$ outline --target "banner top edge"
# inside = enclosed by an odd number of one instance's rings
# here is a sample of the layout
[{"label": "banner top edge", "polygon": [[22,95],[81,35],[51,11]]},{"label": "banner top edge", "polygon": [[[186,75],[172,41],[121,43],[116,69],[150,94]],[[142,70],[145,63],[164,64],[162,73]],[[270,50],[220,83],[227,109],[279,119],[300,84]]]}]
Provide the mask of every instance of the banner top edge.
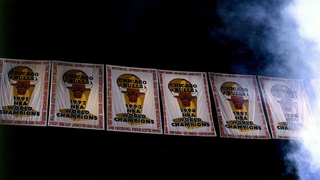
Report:
[{"label": "banner top edge", "polygon": [[5,58],[0,58],[0,60],[6,61],[4,60],[17,61],[36,61],[49,62],[53,62],[50,60],[38,60],[24,59],[19,59]]},{"label": "banner top edge", "polygon": [[206,74],[208,72],[202,71],[185,71],[171,70],[158,69],[159,74],[161,72],[159,71],[168,72],[177,72],[180,73],[178,72],[185,73],[202,73]]},{"label": "banner top edge", "polygon": [[90,62],[86,63],[75,62],[69,61],[65,61],[55,60],[51,60],[53,64],[55,62],[65,63],[80,64],[84,64],[88,65],[92,64],[90,65],[102,65],[102,66],[106,64],[94,63],[88,63]]},{"label": "banner top edge", "polygon": [[254,77],[257,75],[253,75],[239,74],[225,73],[208,72],[209,76],[212,74],[228,75],[233,76],[243,76],[250,77]]},{"label": "banner top edge", "polygon": [[302,79],[294,78],[282,78],[278,77],[264,76],[257,75],[257,76],[260,81],[260,78],[268,78],[282,80],[291,80],[300,81],[304,81]]},{"label": "banner top edge", "polygon": [[157,70],[158,72],[158,69],[154,68],[148,68],[142,67],[138,67],[124,66],[115,65],[107,64],[103,64],[107,67],[116,67],[127,68],[140,69]]}]

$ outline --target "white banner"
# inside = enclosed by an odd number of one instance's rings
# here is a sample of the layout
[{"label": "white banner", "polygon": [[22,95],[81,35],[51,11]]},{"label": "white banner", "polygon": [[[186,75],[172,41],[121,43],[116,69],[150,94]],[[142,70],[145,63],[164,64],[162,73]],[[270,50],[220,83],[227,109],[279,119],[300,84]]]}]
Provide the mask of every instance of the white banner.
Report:
[{"label": "white banner", "polygon": [[52,66],[51,89],[51,95],[50,97],[51,101],[49,122],[49,126],[69,127],[73,128],[96,129],[103,130],[104,128],[104,65],[98,64],[70,63],[66,62],[53,61]]},{"label": "white banner", "polygon": [[314,93],[314,99],[310,101],[312,105],[312,101],[313,103],[313,105],[316,106],[315,111],[313,111],[315,114],[314,113],[314,117],[320,117],[320,79],[311,79],[310,82],[312,88]]},{"label": "white banner", "polygon": [[50,68],[51,64],[50,61],[32,61],[22,60],[0,59],[0,107],[0,123],[3,124],[26,125],[41,126],[46,126],[47,117],[49,86]]},{"label": "white banner", "polygon": [[269,132],[268,127],[264,113],[261,99],[256,78],[255,76],[247,75],[237,75],[227,74],[213,73],[209,73],[209,76],[214,96],[218,119],[220,130],[220,137],[235,138],[262,139],[271,139]]},{"label": "white banner", "polygon": [[303,82],[300,80],[277,78],[259,76],[259,81],[264,99],[268,117],[270,122],[273,138],[278,139],[301,139],[305,138],[310,139],[309,132],[312,132],[315,127],[315,123],[313,117],[309,103],[304,87]]},{"label": "white banner", "polygon": [[202,136],[216,136],[212,115],[209,95],[208,88],[207,78],[206,73],[200,72],[186,72],[172,71],[158,70],[159,74],[164,116],[165,130],[165,134],[179,135]]},{"label": "white banner", "polygon": [[162,134],[162,129],[158,87],[157,70],[153,69],[148,69],[116,66],[106,65],[107,71],[107,113],[108,111],[107,120],[107,130],[116,131]]}]

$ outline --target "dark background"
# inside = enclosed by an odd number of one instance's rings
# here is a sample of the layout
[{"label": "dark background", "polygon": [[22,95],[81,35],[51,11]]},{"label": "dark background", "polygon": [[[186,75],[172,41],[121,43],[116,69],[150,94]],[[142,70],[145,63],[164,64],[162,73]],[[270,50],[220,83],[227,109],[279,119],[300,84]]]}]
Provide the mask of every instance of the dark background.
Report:
[{"label": "dark background", "polygon": [[[212,34],[216,28],[224,27],[216,11],[220,1],[195,0],[191,1],[169,0],[120,0],[56,1],[4,0],[0,2],[1,28],[1,57],[5,58],[39,60],[56,60],[76,62],[99,63],[127,66],[173,70],[230,73],[238,73],[235,67],[240,64],[249,69],[252,74],[261,75],[278,76],[274,74],[260,73],[261,64],[265,63],[265,57],[252,58],[253,53],[243,41],[234,40],[226,42],[223,35]],[[286,173],[285,152],[291,147],[288,140],[258,140],[228,139],[216,137],[186,137],[112,132],[63,128],[43,127],[9,126],[1,125],[0,130],[1,141],[0,178],[5,179],[112,179],[120,178],[151,179],[184,179],[188,178],[201,179],[209,178],[214,179],[295,179],[294,175]],[[217,124],[215,110],[212,103],[214,122],[217,129]]]}]

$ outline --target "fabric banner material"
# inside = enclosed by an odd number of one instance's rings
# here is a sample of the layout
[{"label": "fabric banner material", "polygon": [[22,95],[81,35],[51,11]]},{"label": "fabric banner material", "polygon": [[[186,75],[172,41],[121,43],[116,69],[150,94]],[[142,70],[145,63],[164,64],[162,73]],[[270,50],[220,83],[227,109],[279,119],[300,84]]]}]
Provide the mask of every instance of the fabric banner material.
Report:
[{"label": "fabric banner material", "polygon": [[302,80],[293,79],[289,79],[266,77],[259,76],[259,82],[261,87],[266,109],[267,109],[267,114],[270,122],[273,138],[278,139],[294,139],[313,138],[305,136],[314,130],[315,124],[309,103],[304,87]]},{"label": "fabric banner material", "polygon": [[269,132],[268,127],[265,116],[260,95],[257,81],[255,76],[249,75],[238,75],[214,73],[209,73],[209,76],[214,96],[218,119],[220,130],[220,136],[230,138],[238,138],[261,139],[271,139]]},{"label": "fabric banner material", "polygon": [[142,133],[162,134],[162,128],[159,98],[158,87],[157,69],[149,69],[106,65],[107,73],[107,107],[108,111],[107,120],[107,130],[116,131],[120,131]]},{"label": "fabric banner material", "polygon": [[206,73],[202,72],[186,72],[158,70],[159,74],[164,116],[164,122],[165,134],[178,135],[201,136],[216,136],[215,130],[212,117],[211,106],[208,88],[207,78]]},{"label": "fabric banner material", "polygon": [[51,62],[49,61],[32,61],[22,60],[4,59],[0,59],[0,123],[3,124],[26,125],[39,126],[46,126],[47,118],[48,99],[50,70]]},{"label": "fabric banner material", "polygon": [[320,79],[311,79],[310,81],[311,87],[313,90],[314,94],[314,98],[313,100],[311,99],[310,103],[313,104],[312,107],[314,106],[317,108],[313,111],[314,113],[314,117],[320,117],[320,90],[319,92],[320,88]]},{"label": "fabric banner material", "polygon": [[53,61],[52,66],[51,89],[51,97],[50,95],[51,102],[50,111],[49,126],[67,127],[74,128],[93,129],[104,130],[104,65],[98,64],[92,64],[76,63]]}]

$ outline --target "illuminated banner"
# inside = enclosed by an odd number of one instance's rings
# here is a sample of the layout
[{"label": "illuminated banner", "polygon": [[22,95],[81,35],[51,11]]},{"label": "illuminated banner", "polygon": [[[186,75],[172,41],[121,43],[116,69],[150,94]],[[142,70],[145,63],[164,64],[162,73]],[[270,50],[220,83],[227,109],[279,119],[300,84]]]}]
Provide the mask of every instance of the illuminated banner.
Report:
[{"label": "illuminated banner", "polygon": [[271,139],[269,132],[268,127],[264,113],[258,87],[257,81],[255,76],[247,75],[237,75],[214,73],[209,73],[210,80],[213,91],[219,124],[221,137],[238,138],[261,139]]},{"label": "illuminated banner", "polygon": [[165,126],[165,134],[179,135],[202,136],[216,136],[215,130],[212,117],[209,93],[206,73],[200,72],[183,72],[159,70],[159,74],[163,107],[164,118]]},{"label": "illuminated banner", "polygon": [[50,111],[49,126],[69,127],[73,128],[96,129],[104,129],[104,77],[104,65],[98,64],[70,63],[66,62],[53,61],[52,66],[51,91],[51,97],[50,95],[51,102]]},{"label": "illuminated banner", "polygon": [[22,60],[0,59],[0,98],[0,123],[3,124],[26,125],[41,126],[46,126],[49,86],[50,68],[51,64],[50,61],[30,61]]},{"label": "illuminated banner", "polygon": [[148,69],[125,67],[107,65],[107,107],[108,111],[107,120],[107,130],[116,131],[162,134],[162,128],[160,110],[157,74],[157,70],[153,69]]},{"label": "illuminated banner", "polygon": [[259,81],[264,99],[267,112],[271,126],[273,138],[278,139],[300,139],[307,136],[304,135],[306,133],[314,128],[315,124],[309,103],[303,84],[302,80],[287,79],[264,77],[259,76]]},{"label": "illuminated banner", "polygon": [[311,79],[310,82],[311,86],[314,91],[313,90],[315,98],[312,98],[314,99],[309,102],[312,104],[312,108],[314,106],[317,108],[314,112],[313,110],[314,116],[315,117],[320,117],[320,90],[319,92],[320,88],[320,79]]}]

